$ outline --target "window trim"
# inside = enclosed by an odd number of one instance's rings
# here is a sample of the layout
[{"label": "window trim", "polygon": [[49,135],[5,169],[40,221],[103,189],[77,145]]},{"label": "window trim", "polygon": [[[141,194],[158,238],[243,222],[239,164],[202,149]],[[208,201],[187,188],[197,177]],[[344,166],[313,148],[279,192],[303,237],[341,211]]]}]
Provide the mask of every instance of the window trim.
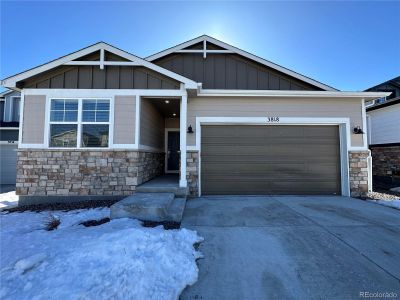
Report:
[{"label": "window trim", "polygon": [[[114,112],[114,97],[47,97],[46,118],[46,131],[45,135],[46,139],[46,148],[51,149],[57,149],[74,150],[78,149],[83,150],[98,150],[111,149],[113,144],[113,134]],[[77,147],[54,147],[50,146],[51,134],[50,128],[52,124],[77,124]],[[85,124],[104,125],[109,125],[108,147],[82,147],[82,125]],[[109,113],[109,122],[82,122],[82,116],[83,100],[108,100],[110,104]],[[78,114],[76,122],[72,121],[65,122],[55,121],[50,121],[51,109],[51,101],[56,99],[71,100],[78,100]]]}]

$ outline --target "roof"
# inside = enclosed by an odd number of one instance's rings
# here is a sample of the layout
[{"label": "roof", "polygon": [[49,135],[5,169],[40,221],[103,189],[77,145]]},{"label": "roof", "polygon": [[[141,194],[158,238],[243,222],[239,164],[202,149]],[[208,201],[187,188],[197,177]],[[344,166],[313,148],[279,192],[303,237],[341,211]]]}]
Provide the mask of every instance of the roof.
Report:
[{"label": "roof", "polygon": [[[198,86],[196,82],[159,66],[125,51],[104,42],[99,42],[92,45],[41,65],[36,67],[1,80],[1,85],[8,88],[16,88],[16,83],[20,81],[62,65],[67,64],[77,59],[93,52],[105,50],[128,60],[133,65],[142,66],[164,75],[177,81],[185,84],[186,88],[191,89],[197,89]],[[102,63],[106,65],[106,62]]]},{"label": "roof", "polygon": [[387,85],[391,85],[395,87],[400,88],[400,75],[389,80],[376,85],[369,88],[364,91],[369,91],[374,90],[380,87],[380,86]]},{"label": "roof", "polygon": [[168,55],[172,53],[185,51],[184,49],[195,44],[202,42],[209,42],[223,48],[231,53],[235,53],[257,62],[261,64],[293,77],[303,81],[327,91],[338,91],[337,89],[296,72],[262,58],[248,52],[226,43],[207,35],[203,35],[172,47],[160,52],[154,54],[150,56],[146,57],[146,60],[153,61]]}]

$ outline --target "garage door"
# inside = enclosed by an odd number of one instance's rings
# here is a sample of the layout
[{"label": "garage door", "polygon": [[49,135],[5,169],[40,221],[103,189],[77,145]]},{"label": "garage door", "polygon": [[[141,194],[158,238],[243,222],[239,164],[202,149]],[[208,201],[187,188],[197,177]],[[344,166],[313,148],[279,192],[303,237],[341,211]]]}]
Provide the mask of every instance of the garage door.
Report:
[{"label": "garage door", "polygon": [[10,144],[12,145],[5,144],[7,145],[0,145],[0,184],[15,184],[16,182],[16,174],[17,154],[17,145],[15,144]]},{"label": "garage door", "polygon": [[213,126],[201,126],[201,186],[202,194],[206,195],[229,194],[233,195],[250,194],[340,194],[340,157],[339,130],[338,126],[283,126],[275,125],[271,126],[229,125],[217,125]]}]

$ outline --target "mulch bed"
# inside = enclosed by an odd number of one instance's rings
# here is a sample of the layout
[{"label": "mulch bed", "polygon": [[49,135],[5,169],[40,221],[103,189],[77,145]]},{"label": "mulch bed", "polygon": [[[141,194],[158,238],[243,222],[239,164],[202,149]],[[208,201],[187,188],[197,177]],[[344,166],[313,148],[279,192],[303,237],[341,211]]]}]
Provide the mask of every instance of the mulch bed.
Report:
[{"label": "mulch bed", "polygon": [[156,227],[161,225],[163,226],[165,230],[174,229],[179,229],[181,224],[180,222],[171,222],[173,221],[167,222],[160,222],[146,221],[142,221],[143,223],[143,227]]},{"label": "mulch bed", "polygon": [[34,211],[38,212],[48,210],[52,211],[55,210],[69,211],[70,210],[83,209],[103,207],[109,207],[113,204],[117,202],[117,200],[94,200],[90,201],[86,201],[69,203],[40,204],[36,205],[20,206],[2,210],[8,212],[15,212]]}]

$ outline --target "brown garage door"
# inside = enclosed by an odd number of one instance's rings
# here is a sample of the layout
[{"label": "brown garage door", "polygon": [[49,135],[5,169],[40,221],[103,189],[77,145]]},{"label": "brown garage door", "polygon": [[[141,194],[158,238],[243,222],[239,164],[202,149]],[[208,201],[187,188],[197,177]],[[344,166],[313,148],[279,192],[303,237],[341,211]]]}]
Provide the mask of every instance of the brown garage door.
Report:
[{"label": "brown garage door", "polygon": [[213,126],[201,126],[201,187],[203,195],[232,194],[340,194],[340,151],[338,126],[286,126],[274,125],[270,126],[228,125],[217,125]]}]

